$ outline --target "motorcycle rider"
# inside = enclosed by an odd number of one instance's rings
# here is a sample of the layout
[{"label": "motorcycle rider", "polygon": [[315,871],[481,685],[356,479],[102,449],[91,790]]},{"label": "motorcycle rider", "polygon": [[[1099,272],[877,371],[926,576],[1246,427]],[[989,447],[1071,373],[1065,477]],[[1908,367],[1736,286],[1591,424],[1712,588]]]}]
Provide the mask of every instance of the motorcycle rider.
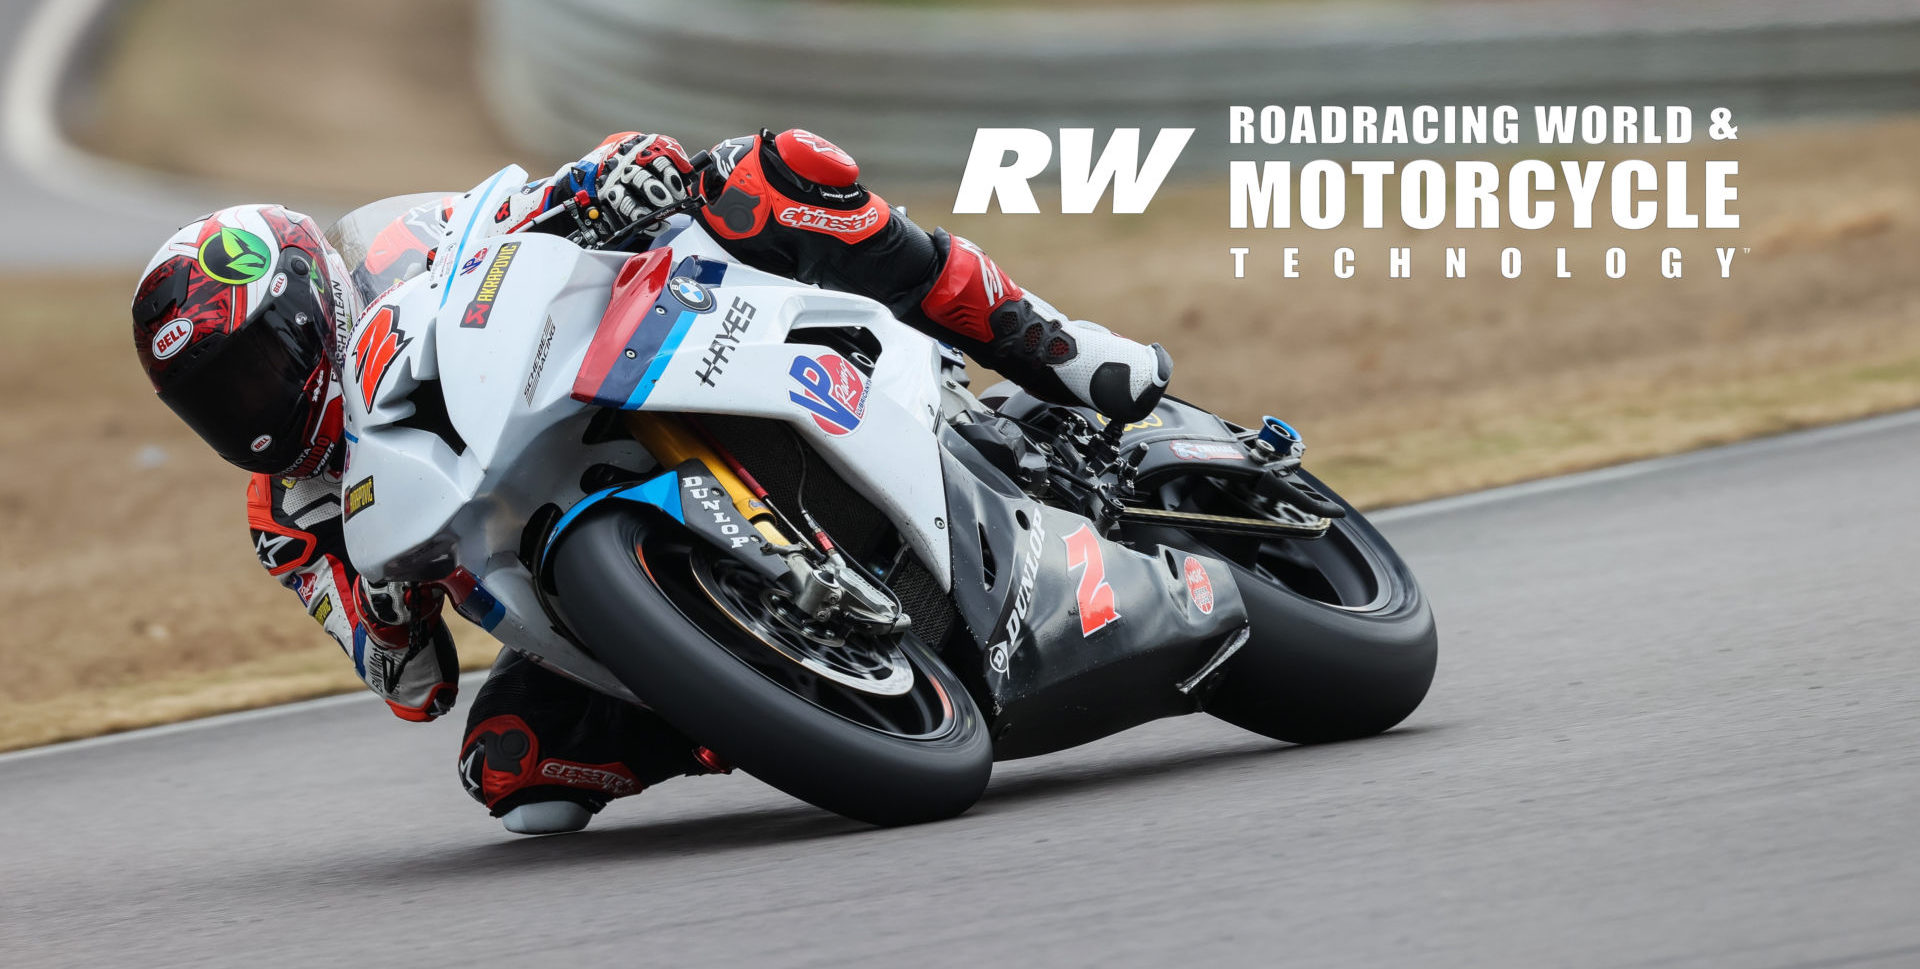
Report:
[{"label": "motorcycle rider", "polygon": [[[311,218],[271,204],[225,208],[179,230],[151,259],[131,304],[135,349],[160,398],[226,460],[250,472],[248,519],[257,556],[353,660],[361,679],[403,720],[430,721],[453,707],[458,668],[438,586],[377,581],[358,575],[347,556],[341,523],[359,507],[341,488],[344,459],[340,374],[350,333],[366,300],[432,260],[432,225],[382,233],[362,266],[348,267]],[[1167,352],[1068,317],[1022,289],[976,246],[942,230],[924,231],[858,182],[859,167],[846,152],[808,131],[763,131],[716,144],[711,167],[696,174],[680,143],[664,135],[625,132],[611,136],[587,156],[518,191],[492,215],[490,232],[593,230],[603,239],[639,225],[622,248],[645,249],[673,231],[667,222],[644,224],[649,215],[696,192],[705,202],[696,217],[726,251],[754,268],[878,300],[904,321],[963,350],[1047,400],[1093,407],[1113,420],[1136,421],[1153,411],[1172,372]],[[578,830],[607,802],[674,776],[724,770],[722,762],[647,710],[601,694],[505,649],[472,707],[458,765],[467,790],[512,831],[531,834]],[[570,202],[598,219],[566,218],[551,210]]]}]

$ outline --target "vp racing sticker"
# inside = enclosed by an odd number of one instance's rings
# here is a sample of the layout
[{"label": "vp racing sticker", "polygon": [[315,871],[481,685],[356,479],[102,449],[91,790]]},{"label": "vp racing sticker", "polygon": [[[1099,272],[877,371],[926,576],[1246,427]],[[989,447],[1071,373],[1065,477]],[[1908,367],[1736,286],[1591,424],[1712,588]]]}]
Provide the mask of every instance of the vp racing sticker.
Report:
[{"label": "vp racing sticker", "polygon": [[837,354],[822,353],[815,356],[797,356],[790,367],[790,376],[802,389],[789,392],[790,400],[808,410],[820,429],[833,436],[843,436],[856,430],[863,420],[867,401],[865,379],[853,365]]}]

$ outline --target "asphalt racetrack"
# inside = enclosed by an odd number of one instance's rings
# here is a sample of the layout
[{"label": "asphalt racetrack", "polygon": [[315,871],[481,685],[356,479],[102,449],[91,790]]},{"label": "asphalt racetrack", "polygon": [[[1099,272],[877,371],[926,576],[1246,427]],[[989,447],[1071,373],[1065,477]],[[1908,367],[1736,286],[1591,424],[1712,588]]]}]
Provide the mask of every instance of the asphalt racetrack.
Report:
[{"label": "asphalt racetrack", "polygon": [[987,797],[963,819],[914,829],[874,831],[796,803],[742,775],[677,780],[609,808],[585,834],[534,840],[510,837],[463,795],[453,770],[461,717],[426,728],[397,722],[370,700],[334,701],[0,759],[0,966],[778,966],[1847,967],[1920,965],[1920,641],[1914,622],[1920,519],[1920,413],[1387,513],[1384,527],[1428,586],[1442,624],[1442,669],[1428,702],[1402,729],[1372,740],[1315,748],[1286,747],[1201,717],[1159,723],[1071,753],[1001,765]]}]

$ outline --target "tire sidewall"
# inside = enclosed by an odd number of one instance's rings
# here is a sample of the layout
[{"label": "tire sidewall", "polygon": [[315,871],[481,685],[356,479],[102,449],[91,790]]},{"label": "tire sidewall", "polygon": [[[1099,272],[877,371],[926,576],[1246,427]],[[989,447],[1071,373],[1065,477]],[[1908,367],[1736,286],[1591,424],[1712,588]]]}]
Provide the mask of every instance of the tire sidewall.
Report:
[{"label": "tire sidewall", "polygon": [[685,566],[660,560],[654,530],[681,526],[659,521],[642,509],[625,505],[594,511],[566,534],[552,556],[556,609],[571,630],[637,696],[674,725],[744,771],[792,795],[838,814],[879,825],[908,824],[954,816],[969,808],[983,792],[991,771],[992,751],[985,720],[957,677],[915,639],[902,640],[919,675],[932,675],[955,713],[949,730],[940,738],[915,740],[880,733],[824,710],[769,679],[711,638],[672,602],[650,570]]}]

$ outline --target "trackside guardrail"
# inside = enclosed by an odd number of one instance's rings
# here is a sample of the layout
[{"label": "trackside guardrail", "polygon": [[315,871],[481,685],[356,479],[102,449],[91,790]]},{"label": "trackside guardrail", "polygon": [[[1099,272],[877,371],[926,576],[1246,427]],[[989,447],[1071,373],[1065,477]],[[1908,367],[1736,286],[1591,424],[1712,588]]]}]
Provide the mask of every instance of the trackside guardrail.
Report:
[{"label": "trackside guardrail", "polygon": [[673,133],[693,147],[764,126],[807,126],[841,143],[871,168],[942,178],[957,175],[977,126],[1198,127],[1180,168],[1218,172],[1218,160],[1248,153],[1227,143],[1227,105],[1306,104],[1679,104],[1732,107],[1742,121],[1920,108],[1920,0],[1645,0],[1349,4],[1253,3],[1036,10],[964,5],[944,8],[742,0],[482,0],[482,63],[494,66],[485,92],[507,131],[531,149],[566,155],[612,131],[636,127]]}]

